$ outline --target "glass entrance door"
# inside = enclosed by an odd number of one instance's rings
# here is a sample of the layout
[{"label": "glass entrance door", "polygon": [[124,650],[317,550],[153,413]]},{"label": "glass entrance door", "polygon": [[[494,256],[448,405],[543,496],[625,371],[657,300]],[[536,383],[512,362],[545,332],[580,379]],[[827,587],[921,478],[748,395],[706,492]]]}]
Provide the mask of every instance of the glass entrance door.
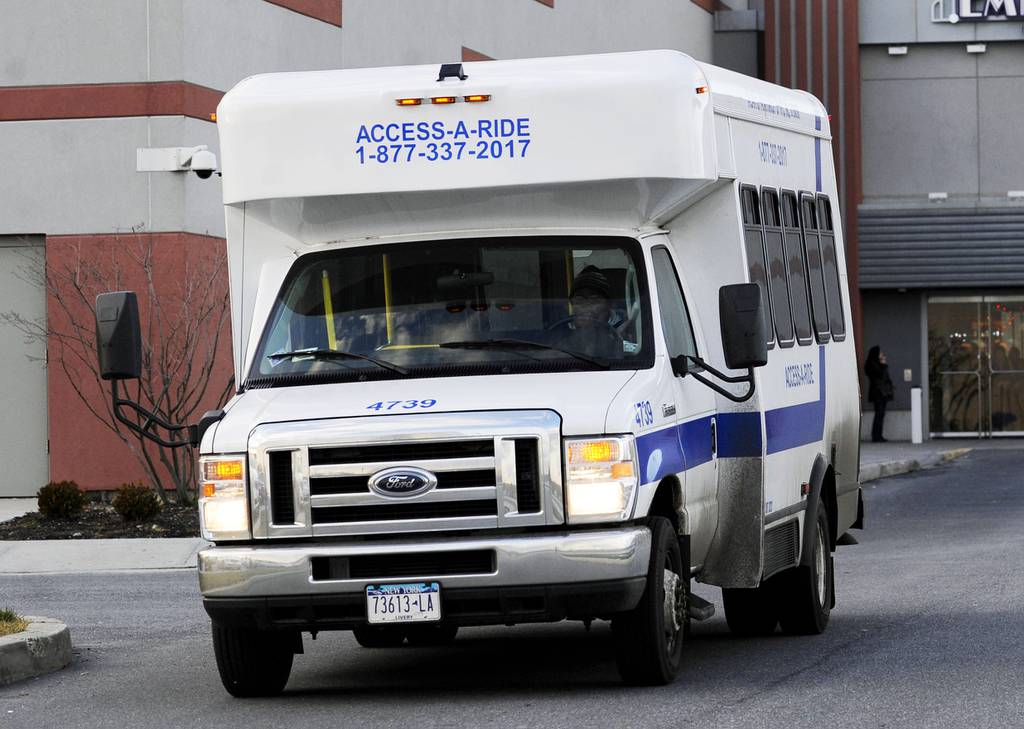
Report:
[{"label": "glass entrance door", "polygon": [[1021,354],[1024,349],[1024,296],[976,296],[972,297],[930,297],[928,304],[928,321],[930,404],[929,422],[932,435],[988,437],[1006,435],[1024,435],[1024,361]]},{"label": "glass entrance door", "polygon": [[985,297],[989,317],[990,347],[989,368],[990,372],[989,389],[990,433],[995,436],[1006,435],[1024,435],[1024,361],[1021,356],[1024,349],[1024,296]]}]

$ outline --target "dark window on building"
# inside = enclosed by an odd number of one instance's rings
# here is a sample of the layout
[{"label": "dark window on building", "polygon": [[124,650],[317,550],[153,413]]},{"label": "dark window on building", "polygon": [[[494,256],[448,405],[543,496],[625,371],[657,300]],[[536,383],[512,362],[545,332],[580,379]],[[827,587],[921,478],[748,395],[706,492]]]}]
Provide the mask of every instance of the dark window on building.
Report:
[{"label": "dark window on building", "polygon": [[774,345],[774,330],[771,313],[771,303],[768,286],[766,259],[764,250],[763,233],[758,193],[755,187],[743,186],[741,190],[741,204],[744,227],[744,237],[750,281],[760,286],[764,308],[769,349]]},{"label": "dark window on building", "polygon": [[845,325],[843,309],[842,286],[838,270],[838,263],[832,214],[830,202],[827,196],[819,195],[817,199],[820,243],[829,317],[830,328],[833,339],[841,342],[845,337]]},{"label": "dark window on building", "polygon": [[830,329],[823,274],[819,240],[817,213],[814,196],[805,192],[800,199],[801,225],[811,299],[811,306],[815,337],[820,344],[830,340]]},{"label": "dark window on building", "polygon": [[782,347],[792,347],[795,341],[787,280],[786,259],[784,250],[778,192],[772,189],[762,188],[761,195],[765,246],[767,251],[769,287],[771,295],[771,305],[778,343]]},{"label": "dark window on building", "polygon": [[782,194],[783,234],[789,281],[789,285],[795,334],[798,344],[805,345],[811,343],[812,339],[805,256],[801,240],[797,199],[794,192],[783,190]]},{"label": "dark window on building", "polygon": [[670,254],[665,247],[656,247],[652,253],[654,271],[658,292],[658,300],[664,334],[670,357],[676,357],[684,355],[697,356],[697,350],[692,327],[680,284]]}]

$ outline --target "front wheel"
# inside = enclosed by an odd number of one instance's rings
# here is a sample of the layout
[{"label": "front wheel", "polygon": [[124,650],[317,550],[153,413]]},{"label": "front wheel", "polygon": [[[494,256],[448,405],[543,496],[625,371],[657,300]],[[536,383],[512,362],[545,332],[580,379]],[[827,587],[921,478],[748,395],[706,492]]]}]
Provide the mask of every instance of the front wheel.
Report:
[{"label": "front wheel", "polygon": [[280,694],[287,683],[292,666],[296,641],[300,640],[297,633],[282,631],[264,631],[223,626],[213,623],[212,630],[215,656],[218,669],[224,687],[231,695],[239,698],[273,696]]},{"label": "front wheel", "polygon": [[670,522],[661,516],[651,519],[652,545],[646,588],[638,605],[632,610],[613,617],[612,624],[618,669],[624,682],[629,685],[665,685],[673,680],[681,663],[688,611],[689,565],[683,565],[677,536]]},{"label": "front wheel", "polygon": [[784,632],[791,635],[813,635],[822,633],[828,624],[832,602],[834,567],[830,547],[830,532],[826,511],[819,504],[815,516],[815,527],[811,543],[804,547],[812,550],[809,564],[788,569],[774,578],[778,597],[779,621]]}]

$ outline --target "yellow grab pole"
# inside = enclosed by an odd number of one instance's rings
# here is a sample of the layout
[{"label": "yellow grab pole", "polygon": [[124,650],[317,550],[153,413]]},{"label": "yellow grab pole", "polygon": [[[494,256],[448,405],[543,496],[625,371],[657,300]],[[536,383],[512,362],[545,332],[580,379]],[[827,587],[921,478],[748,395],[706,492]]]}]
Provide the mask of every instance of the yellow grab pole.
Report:
[{"label": "yellow grab pole", "polygon": [[384,283],[385,308],[387,340],[390,345],[393,340],[393,315],[391,307],[391,279],[389,265],[389,259],[387,254],[382,254],[382,259]]},{"label": "yellow grab pole", "polygon": [[327,270],[322,270],[322,286],[324,302],[324,312],[327,331],[328,343],[328,347],[333,350],[337,350],[337,343],[335,329],[333,308],[329,278]]}]

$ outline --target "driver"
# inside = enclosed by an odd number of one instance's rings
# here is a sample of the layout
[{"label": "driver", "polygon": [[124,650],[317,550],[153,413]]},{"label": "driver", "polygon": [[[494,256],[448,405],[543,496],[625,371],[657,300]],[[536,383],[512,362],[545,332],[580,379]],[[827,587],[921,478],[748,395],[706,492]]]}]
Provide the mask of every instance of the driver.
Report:
[{"label": "driver", "polygon": [[623,339],[609,322],[609,316],[611,312],[610,287],[608,280],[596,266],[587,266],[573,280],[571,301],[573,316],[569,326],[570,332],[566,342],[566,349],[589,355],[606,359],[620,359],[623,353]]}]

